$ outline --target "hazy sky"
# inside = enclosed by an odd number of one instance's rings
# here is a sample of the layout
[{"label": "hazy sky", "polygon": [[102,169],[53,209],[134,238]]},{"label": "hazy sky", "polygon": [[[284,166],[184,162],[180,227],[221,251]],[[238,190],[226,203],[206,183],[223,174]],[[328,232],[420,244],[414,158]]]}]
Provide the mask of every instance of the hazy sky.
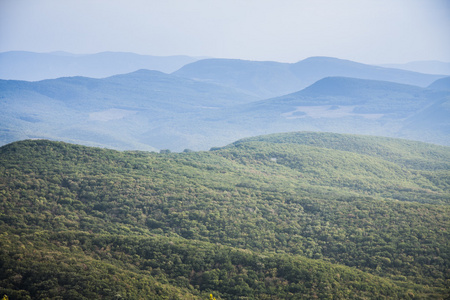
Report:
[{"label": "hazy sky", "polygon": [[450,0],[204,0],[0,0],[0,52],[15,50],[48,52],[60,50],[75,53],[95,53],[105,51],[121,51],[163,56],[180,54],[194,56],[202,56],[295,62],[311,56],[329,56],[369,63],[401,63],[417,60],[438,60],[450,62]]}]

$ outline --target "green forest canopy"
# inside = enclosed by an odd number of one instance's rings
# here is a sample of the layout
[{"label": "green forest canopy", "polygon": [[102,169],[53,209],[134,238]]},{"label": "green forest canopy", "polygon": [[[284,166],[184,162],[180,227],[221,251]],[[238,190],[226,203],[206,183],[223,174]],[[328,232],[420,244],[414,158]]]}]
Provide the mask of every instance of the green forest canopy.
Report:
[{"label": "green forest canopy", "polygon": [[0,148],[0,270],[0,294],[6,294],[12,299],[49,298],[80,299],[113,298],[208,299],[210,292],[218,299],[269,299],[310,298],[335,299],[388,298],[392,299],[443,298],[448,295],[449,277],[449,250],[450,152],[448,147],[396,139],[323,133],[300,132],[257,137],[241,140],[226,147],[204,152],[171,153],[123,152],[41,140],[30,140],[13,143]]}]

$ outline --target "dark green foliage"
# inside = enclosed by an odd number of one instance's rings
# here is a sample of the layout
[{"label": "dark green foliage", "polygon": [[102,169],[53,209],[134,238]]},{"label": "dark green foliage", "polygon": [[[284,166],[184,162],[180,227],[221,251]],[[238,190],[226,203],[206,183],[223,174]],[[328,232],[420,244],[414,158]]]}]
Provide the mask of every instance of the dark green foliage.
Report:
[{"label": "dark green foliage", "polygon": [[294,133],[251,138],[208,152],[163,153],[121,152],[41,140],[17,142],[0,148],[0,294],[8,294],[11,299],[46,298],[83,299],[123,297],[129,299],[207,299],[211,292],[219,299],[291,299],[305,298],[338,299],[385,298],[395,299],[444,298],[448,284],[450,210],[449,205],[449,148],[393,139],[316,133]]}]

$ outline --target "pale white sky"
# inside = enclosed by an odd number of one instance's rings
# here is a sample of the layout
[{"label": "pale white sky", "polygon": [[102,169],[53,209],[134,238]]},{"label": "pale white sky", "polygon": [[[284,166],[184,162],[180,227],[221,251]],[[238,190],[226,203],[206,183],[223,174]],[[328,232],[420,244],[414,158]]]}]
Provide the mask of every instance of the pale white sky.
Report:
[{"label": "pale white sky", "polygon": [[312,56],[329,56],[366,63],[403,63],[416,60],[438,60],[450,62],[450,0],[0,0],[0,52],[19,50],[40,52],[65,51],[75,53],[95,53],[105,51],[120,51],[162,56],[176,55],[203,56],[293,62]]}]

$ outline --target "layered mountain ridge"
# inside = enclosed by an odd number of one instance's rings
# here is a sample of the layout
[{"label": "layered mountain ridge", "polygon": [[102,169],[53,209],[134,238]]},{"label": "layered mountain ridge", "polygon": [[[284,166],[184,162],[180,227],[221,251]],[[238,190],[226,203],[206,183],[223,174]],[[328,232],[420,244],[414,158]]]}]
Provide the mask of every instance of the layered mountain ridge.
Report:
[{"label": "layered mountain ridge", "polygon": [[378,67],[330,57],[311,57],[293,64],[272,62],[267,62],[221,59],[205,59],[184,66],[173,74],[180,76],[216,83],[237,88],[254,93],[262,98],[268,98],[294,92],[302,89],[325,77],[351,77],[364,79],[389,81],[426,87],[434,81],[445,76],[424,74],[410,71]]}]

